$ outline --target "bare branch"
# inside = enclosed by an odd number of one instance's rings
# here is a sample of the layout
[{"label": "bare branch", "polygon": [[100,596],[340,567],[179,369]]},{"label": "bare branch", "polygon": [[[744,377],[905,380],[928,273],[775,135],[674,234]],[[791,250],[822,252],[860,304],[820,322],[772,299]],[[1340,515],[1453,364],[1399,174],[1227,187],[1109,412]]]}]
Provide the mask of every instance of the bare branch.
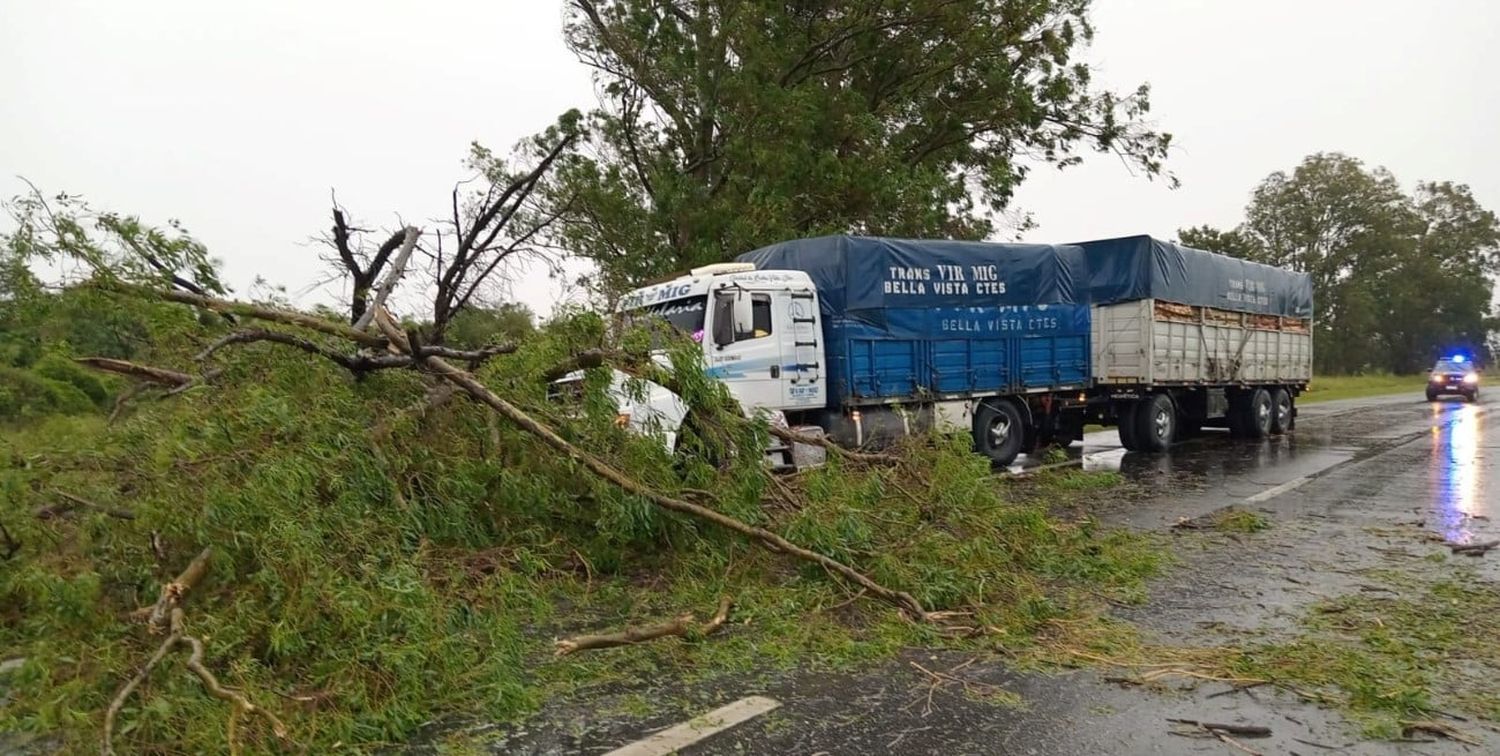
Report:
[{"label": "bare branch", "polygon": [[[414,227],[407,227],[401,236],[400,249],[396,254],[389,270],[377,290],[371,306],[358,316],[353,327],[359,330],[368,330],[374,312],[383,307],[385,301],[405,271],[407,263],[419,237],[419,230]],[[382,249],[381,256],[390,254]],[[398,237],[392,236],[393,241]]]},{"label": "bare branch", "polygon": [[39,519],[47,520],[63,516],[75,509],[81,508],[100,512],[119,519],[134,520],[137,516],[129,510],[101,506],[79,496],[55,489],[52,493],[64,501],[60,503],[38,509],[33,515]]},{"label": "bare branch", "polygon": [[[692,613],[686,613],[662,624],[638,628],[627,628],[621,632],[595,635],[582,635],[555,641],[555,655],[562,656],[584,650],[608,648],[635,644],[665,637],[686,636],[694,629],[695,618]],[[708,636],[719,630],[727,620],[732,601],[728,596],[722,598],[715,616],[696,629],[703,636]]]},{"label": "bare branch", "polygon": [[356,371],[358,357],[344,354],[338,351],[288,333],[263,329],[244,329],[229,334],[217,340],[197,355],[195,359],[201,362],[206,360],[220,350],[230,345],[263,342],[272,342],[294,347],[308,353],[324,357],[351,371]]}]

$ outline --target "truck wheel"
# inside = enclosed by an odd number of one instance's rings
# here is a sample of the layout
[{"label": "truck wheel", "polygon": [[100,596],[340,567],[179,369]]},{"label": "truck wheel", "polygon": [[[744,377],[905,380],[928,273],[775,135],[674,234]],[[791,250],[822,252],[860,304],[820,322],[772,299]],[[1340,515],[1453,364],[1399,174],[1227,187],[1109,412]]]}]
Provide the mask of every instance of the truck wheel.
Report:
[{"label": "truck wheel", "polygon": [[1138,451],[1136,420],[1141,403],[1132,401],[1122,405],[1117,414],[1117,429],[1121,446],[1128,451]]},{"label": "truck wheel", "polygon": [[1245,438],[1260,439],[1266,437],[1271,431],[1274,412],[1270,393],[1263,388],[1255,388],[1243,405],[1243,417],[1239,420]]},{"label": "truck wheel", "polygon": [[1012,401],[998,400],[982,404],[976,414],[973,434],[976,451],[988,457],[996,464],[1003,466],[1011,464],[1021,451],[1025,435],[1025,421],[1021,412]]},{"label": "truck wheel", "polygon": [[1169,395],[1157,394],[1140,403],[1135,413],[1136,441],[1140,451],[1159,452],[1168,450],[1175,439],[1177,424],[1177,412]]},{"label": "truck wheel", "polygon": [[1278,386],[1270,393],[1272,408],[1272,419],[1270,431],[1272,435],[1282,435],[1294,429],[1293,400],[1289,390]]}]

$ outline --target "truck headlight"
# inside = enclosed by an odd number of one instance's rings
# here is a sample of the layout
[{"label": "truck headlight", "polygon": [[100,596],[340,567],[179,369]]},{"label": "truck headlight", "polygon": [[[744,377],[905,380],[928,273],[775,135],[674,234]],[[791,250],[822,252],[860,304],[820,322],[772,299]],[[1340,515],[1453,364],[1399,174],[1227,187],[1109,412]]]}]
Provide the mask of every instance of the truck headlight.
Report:
[{"label": "truck headlight", "polygon": [[1475,373],[1469,373],[1464,376],[1463,381],[1466,384],[1477,384],[1479,380],[1479,376]]}]

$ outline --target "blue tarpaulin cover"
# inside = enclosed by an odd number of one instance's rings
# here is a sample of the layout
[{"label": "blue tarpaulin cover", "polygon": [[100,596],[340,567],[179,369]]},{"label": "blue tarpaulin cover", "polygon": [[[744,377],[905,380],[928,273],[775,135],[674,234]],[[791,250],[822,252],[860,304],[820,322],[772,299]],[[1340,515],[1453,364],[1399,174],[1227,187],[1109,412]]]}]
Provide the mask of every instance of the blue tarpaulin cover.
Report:
[{"label": "blue tarpaulin cover", "polygon": [[1076,246],[913,240],[848,236],[828,236],[782,242],[740,255],[737,261],[754,263],[760,269],[800,270],[808,273],[818,291],[824,315],[850,314],[868,322],[883,322],[880,310],[895,309],[1085,303],[1083,286],[1087,278],[1083,251]]},{"label": "blue tarpaulin cover", "polygon": [[1237,311],[1310,319],[1313,313],[1313,287],[1309,275],[1186,247],[1145,235],[1078,243],[1087,257],[1088,279],[1079,285],[1094,304],[1106,304],[1141,299],[1154,298],[1182,304],[1213,307]]}]

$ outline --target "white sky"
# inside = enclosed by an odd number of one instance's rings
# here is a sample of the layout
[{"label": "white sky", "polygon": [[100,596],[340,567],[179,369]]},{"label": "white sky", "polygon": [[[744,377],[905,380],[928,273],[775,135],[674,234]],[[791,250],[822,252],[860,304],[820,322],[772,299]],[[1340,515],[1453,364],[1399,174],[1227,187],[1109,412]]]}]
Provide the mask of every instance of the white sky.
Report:
[{"label": "white sky", "polygon": [[[241,291],[259,274],[297,294],[325,270],[308,240],[328,228],[329,189],[367,226],[441,216],[471,140],[501,151],[550,124],[561,111],[594,103],[591,81],[560,42],[561,0],[317,0],[268,0],[246,5],[183,0],[0,0],[0,196],[21,193],[23,175],[48,192],[81,193],[99,208],[138,214],[151,223],[178,217],[226,263],[227,279]],[[1096,0],[1098,39],[1089,54],[1104,85],[1127,90],[1143,80],[1153,84],[1153,118],[1179,142],[1169,166],[1184,182],[1176,192],[1134,176],[1112,156],[1098,156],[1064,173],[1041,168],[1020,191],[1016,203],[1041,223],[1027,240],[1061,242],[1141,232],[1170,237],[1183,225],[1236,223],[1253,186],[1274,169],[1290,169],[1309,152],[1334,149],[1392,169],[1407,186],[1426,179],[1468,182],[1484,205],[1500,210],[1500,4],[1485,0],[1414,3],[1407,0]],[[539,269],[514,288],[517,299],[548,312],[559,291]]]}]

